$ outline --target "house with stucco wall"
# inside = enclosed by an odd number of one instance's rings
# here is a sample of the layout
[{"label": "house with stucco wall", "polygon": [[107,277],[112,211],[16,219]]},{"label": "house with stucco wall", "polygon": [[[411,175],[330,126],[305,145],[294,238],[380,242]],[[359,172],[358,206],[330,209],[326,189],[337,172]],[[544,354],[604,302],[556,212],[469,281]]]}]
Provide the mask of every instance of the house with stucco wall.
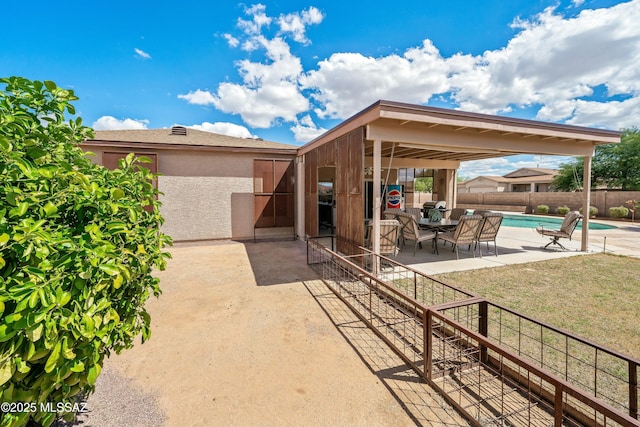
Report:
[{"label": "house with stucco wall", "polygon": [[458,183],[458,193],[478,193],[501,192],[544,192],[551,191],[554,177],[558,174],[558,170],[541,168],[521,168],[517,170],[501,176],[484,175]]},{"label": "house with stucco wall", "polygon": [[119,160],[131,152],[150,158],[152,163],[143,165],[159,175],[156,185],[161,193],[161,212],[166,221],[161,228],[176,241],[186,241],[228,239],[247,240],[265,237],[294,237],[294,184],[293,167],[297,146],[250,138],[240,138],[192,129],[180,126],[170,128],[135,130],[110,130],[96,131],[94,138],[81,144],[82,148],[95,154],[93,161],[110,168],[116,168]]}]

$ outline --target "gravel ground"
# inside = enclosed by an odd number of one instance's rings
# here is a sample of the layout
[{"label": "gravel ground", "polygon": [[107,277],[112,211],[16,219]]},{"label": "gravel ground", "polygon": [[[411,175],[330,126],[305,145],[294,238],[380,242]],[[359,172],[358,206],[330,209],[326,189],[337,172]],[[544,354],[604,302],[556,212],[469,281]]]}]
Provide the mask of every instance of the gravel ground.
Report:
[{"label": "gravel ground", "polygon": [[157,396],[146,392],[134,383],[133,379],[128,379],[110,369],[107,365],[99,377],[96,384],[96,392],[90,396],[86,402],[86,408],[88,412],[79,415],[77,421],[66,426],[99,427],[121,427],[125,426],[148,427],[155,427],[164,425],[167,417],[164,412],[158,405]]}]

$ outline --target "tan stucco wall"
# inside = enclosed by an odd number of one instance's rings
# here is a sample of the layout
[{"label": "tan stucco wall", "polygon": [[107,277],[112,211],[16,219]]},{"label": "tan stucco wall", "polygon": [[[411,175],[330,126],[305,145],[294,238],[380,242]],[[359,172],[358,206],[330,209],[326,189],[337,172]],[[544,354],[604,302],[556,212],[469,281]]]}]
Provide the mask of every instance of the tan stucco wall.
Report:
[{"label": "tan stucco wall", "polygon": [[163,204],[161,210],[166,222],[161,229],[176,241],[187,240],[199,240],[233,238],[248,238],[253,236],[253,179],[249,177],[216,177],[198,176],[194,177],[176,176],[160,176],[158,186],[159,190],[164,194],[160,199]]},{"label": "tan stucco wall", "polygon": [[[158,153],[158,171],[161,175],[158,180],[158,189],[164,194],[159,198],[162,203],[161,212],[165,220],[163,231],[172,237],[175,241],[221,239],[253,239],[254,209],[253,182],[253,159],[292,159],[294,156],[264,154],[260,153],[237,153],[197,150],[134,150],[140,153]],[[128,152],[124,148],[92,147],[88,150],[96,154],[94,161],[101,164],[103,152]]]}]

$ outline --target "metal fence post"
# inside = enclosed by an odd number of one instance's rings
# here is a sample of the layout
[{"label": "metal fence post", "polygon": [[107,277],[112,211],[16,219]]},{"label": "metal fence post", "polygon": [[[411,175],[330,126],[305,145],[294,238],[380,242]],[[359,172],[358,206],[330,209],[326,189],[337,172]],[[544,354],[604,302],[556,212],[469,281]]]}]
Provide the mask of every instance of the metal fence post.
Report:
[{"label": "metal fence post", "polygon": [[[481,301],[479,304],[479,333],[484,337],[488,338],[488,305],[487,301]],[[487,347],[483,345],[480,345],[480,359],[482,363],[486,363],[488,360],[488,356]]]},{"label": "metal fence post", "polygon": [[638,379],[637,364],[632,361],[628,361],[629,369],[629,413],[632,418],[638,419]]},{"label": "metal fence post", "polygon": [[554,415],[554,427],[562,427],[563,415],[563,404],[562,400],[563,392],[562,385],[555,383],[555,392]]},{"label": "metal fence post", "polygon": [[432,365],[433,343],[432,318],[430,310],[423,310],[423,316],[424,346],[424,374],[430,383],[432,379]]}]

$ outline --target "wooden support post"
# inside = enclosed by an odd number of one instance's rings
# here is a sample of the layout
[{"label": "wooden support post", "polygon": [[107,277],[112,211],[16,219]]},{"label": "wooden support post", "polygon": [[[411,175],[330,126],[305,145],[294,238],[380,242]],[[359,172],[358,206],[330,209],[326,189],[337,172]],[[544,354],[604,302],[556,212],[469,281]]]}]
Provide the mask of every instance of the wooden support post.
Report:
[{"label": "wooden support post", "polygon": [[582,232],[581,251],[585,252],[588,251],[589,235],[589,212],[590,208],[591,186],[591,176],[592,156],[585,156],[584,159],[583,191],[583,205]]}]

